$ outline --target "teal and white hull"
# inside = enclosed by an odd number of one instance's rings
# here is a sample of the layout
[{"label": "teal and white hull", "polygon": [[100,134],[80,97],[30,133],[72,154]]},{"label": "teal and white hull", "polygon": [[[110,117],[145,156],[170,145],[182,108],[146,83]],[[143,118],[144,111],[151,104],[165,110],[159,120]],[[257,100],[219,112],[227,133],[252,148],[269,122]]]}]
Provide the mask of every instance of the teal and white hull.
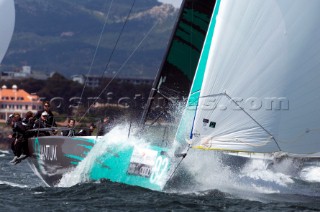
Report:
[{"label": "teal and white hull", "polygon": [[[50,136],[38,137],[29,139],[29,149],[30,155],[28,161],[34,172],[49,186],[54,186],[58,185],[65,174],[69,173],[82,166],[86,166],[86,171],[80,175],[86,175],[86,180],[97,180],[106,179],[115,182],[142,187],[154,190],[162,190],[169,176],[172,165],[166,149],[158,146],[141,146],[129,144],[119,144],[113,143],[107,144],[103,137],[86,136],[80,137]],[[97,148],[99,152],[97,155]],[[93,151],[92,155],[90,151]]]},{"label": "teal and white hull", "polygon": [[141,147],[129,145],[125,147],[121,145],[110,145],[105,153],[98,157],[89,173],[88,177],[93,180],[108,179],[114,182],[124,183],[130,185],[138,186],[154,190],[162,190],[168,178],[169,170],[171,165],[170,162],[170,158],[167,156],[166,149],[157,146]]}]

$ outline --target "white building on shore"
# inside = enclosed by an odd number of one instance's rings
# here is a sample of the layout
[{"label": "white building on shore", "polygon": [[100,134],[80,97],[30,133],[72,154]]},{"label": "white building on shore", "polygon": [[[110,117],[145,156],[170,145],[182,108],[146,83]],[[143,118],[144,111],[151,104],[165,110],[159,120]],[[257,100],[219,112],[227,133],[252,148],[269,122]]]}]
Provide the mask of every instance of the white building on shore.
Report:
[{"label": "white building on shore", "polygon": [[42,103],[37,95],[28,93],[24,90],[22,89],[18,89],[17,85],[13,85],[12,88],[7,88],[7,86],[3,85],[0,90],[0,122],[3,122],[7,120],[9,115],[15,112],[20,113],[22,117],[24,116],[26,112],[30,111],[34,113],[34,114],[39,110],[42,108]]}]

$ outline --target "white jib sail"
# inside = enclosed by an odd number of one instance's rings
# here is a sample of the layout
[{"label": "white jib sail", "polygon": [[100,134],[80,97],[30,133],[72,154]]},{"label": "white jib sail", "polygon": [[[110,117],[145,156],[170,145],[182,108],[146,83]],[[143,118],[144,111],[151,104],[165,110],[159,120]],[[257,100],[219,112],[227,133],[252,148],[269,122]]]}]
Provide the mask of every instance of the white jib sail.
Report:
[{"label": "white jib sail", "polygon": [[312,154],[320,152],[320,23],[320,0],[269,0],[265,1],[251,0],[222,0],[217,18],[216,29],[213,37],[203,83],[193,131],[193,145],[200,145],[200,147],[227,150],[259,152],[269,152],[282,151],[297,154]]},{"label": "white jib sail", "polygon": [[12,0],[0,0],[0,64],[7,50],[13,33],[15,20],[15,14],[14,1]]}]

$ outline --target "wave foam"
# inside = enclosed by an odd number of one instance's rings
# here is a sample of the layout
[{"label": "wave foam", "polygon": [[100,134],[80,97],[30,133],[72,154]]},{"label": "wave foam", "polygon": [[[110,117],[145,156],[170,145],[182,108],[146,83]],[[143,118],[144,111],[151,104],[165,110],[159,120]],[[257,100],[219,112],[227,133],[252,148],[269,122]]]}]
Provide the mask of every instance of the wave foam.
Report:
[{"label": "wave foam", "polygon": [[300,173],[300,178],[305,181],[310,182],[320,182],[320,167],[316,166],[311,166],[309,167],[303,168]]},{"label": "wave foam", "polygon": [[96,160],[98,158],[107,151],[107,148],[111,145],[115,145],[125,148],[129,145],[136,146],[143,148],[147,148],[149,145],[144,139],[140,139],[131,135],[129,139],[127,133],[129,129],[129,125],[118,125],[112,129],[109,133],[104,136],[99,140],[98,140],[85,159],[79,163],[79,165],[72,171],[68,173],[64,174],[64,175],[57,186],[60,187],[70,187],[80,183],[86,182],[89,180],[88,175]]}]

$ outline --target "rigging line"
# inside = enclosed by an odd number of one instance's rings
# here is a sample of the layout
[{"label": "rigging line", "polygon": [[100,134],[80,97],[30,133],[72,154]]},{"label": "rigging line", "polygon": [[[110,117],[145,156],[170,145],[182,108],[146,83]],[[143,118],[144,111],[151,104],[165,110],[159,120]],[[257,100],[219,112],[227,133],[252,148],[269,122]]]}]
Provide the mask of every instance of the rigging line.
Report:
[{"label": "rigging line", "polygon": [[[100,34],[96,47],[91,63],[89,69],[87,73],[87,76],[91,73],[94,62],[98,51],[98,49],[100,45],[102,38],[107,22],[109,18],[109,16],[113,3],[114,0],[112,0],[109,6],[109,7],[105,20],[104,24],[101,30]],[[80,102],[83,96],[84,92],[84,90],[85,90],[88,79],[89,78],[85,77],[85,81],[84,84],[80,97]],[[76,114],[78,114],[79,108],[78,109]]]},{"label": "rigging line", "polygon": [[165,115],[166,113],[165,112],[161,112],[151,123],[149,126],[151,126],[157,122],[161,116]]},{"label": "rigging line", "polygon": [[198,90],[193,92],[191,91],[190,90],[190,95],[194,95],[194,94],[202,92],[201,91],[201,89]]},{"label": "rigging line", "polygon": [[164,130],[164,132],[162,138],[162,145],[166,140],[166,147],[168,145],[169,135],[167,134],[169,134],[168,130],[169,132],[168,127],[167,125]]},{"label": "rigging line", "polygon": [[158,23],[157,21],[150,29],[137,46],[129,56],[126,60],[121,66],[116,73],[104,88],[100,93],[99,95],[93,103],[92,103],[84,114],[79,121],[80,122],[89,111],[92,106],[96,103],[100,96],[104,93],[107,88],[120,72],[127,63],[139,48],[142,44],[144,41],[149,35],[157,25]]},{"label": "rigging line", "polygon": [[[123,25],[119,35],[114,46],[110,55],[107,63],[104,70],[103,71],[102,75],[101,76],[102,79],[104,76],[105,71],[107,70],[110,63],[112,57],[114,53],[120,39],[124,29],[126,25],[131,14],[133,8],[136,1],[137,0],[133,0],[131,7]],[[82,116],[79,121],[80,122],[83,118],[83,116]],[[107,21],[106,19],[104,27],[106,25]],[[101,38],[102,34],[102,32],[100,36]],[[110,5],[110,7],[109,10],[111,7]],[[103,29],[104,31],[104,28]],[[84,89],[83,90],[84,92]]]},{"label": "rigging line", "polygon": [[170,87],[163,86],[160,88],[156,90],[160,90],[160,89],[168,93],[171,92],[177,94],[175,95],[180,95],[183,93],[181,92],[180,92],[174,89],[168,88]]},{"label": "rigging line", "polygon": [[[169,96],[164,94],[165,93],[160,92],[160,90],[158,89],[154,89],[155,91],[156,92],[165,99],[169,102],[172,102],[170,103],[174,104],[178,101],[174,101],[177,100],[173,95],[171,95],[172,97]],[[163,111],[159,116],[159,117],[156,118],[155,121],[153,121],[151,125],[153,125],[160,116],[165,114]]]},{"label": "rigging line", "polygon": [[[227,97],[234,103],[248,116],[262,129],[268,134],[269,134],[276,144],[280,152],[281,151],[282,151],[277,141],[273,135],[265,128],[256,120],[242,107],[227,94],[227,92],[223,93],[217,94],[215,94],[211,96],[225,95]],[[205,96],[205,97],[209,97],[212,95],[207,95],[209,96]]]},{"label": "rigging line", "polygon": [[[163,91],[162,93],[160,90],[155,91],[158,93],[156,94],[158,94],[169,102],[171,102],[173,104],[177,103],[179,101],[179,97],[177,97],[177,95],[172,94],[168,92]],[[155,97],[152,97],[154,102],[155,98]]]},{"label": "rigging line", "polygon": [[159,91],[156,92],[167,100],[171,102],[172,103],[174,103],[174,99],[173,101],[172,98],[168,96],[167,96]]},{"label": "rigging line", "polygon": [[106,72],[108,68],[112,57],[114,53],[120,39],[126,25],[131,14],[133,8],[136,1],[137,0],[133,0],[133,2],[131,6],[130,10],[126,18],[119,35],[114,46],[110,55],[107,63],[101,77],[102,78],[104,77],[104,73]]},{"label": "rigging line", "polygon": [[131,137],[130,136],[132,124],[132,118],[130,118],[130,122],[129,127],[128,134],[127,138]]},{"label": "rigging line", "polygon": [[186,152],[182,154],[178,154],[180,155],[176,157],[182,157],[178,164],[177,165],[174,170],[171,174],[167,181],[166,181],[167,183],[170,179],[171,181],[171,179],[178,168],[182,162],[185,157],[186,157],[189,150],[191,146],[190,144],[189,144]]},{"label": "rigging line", "polygon": [[227,94],[225,93],[220,93],[216,94],[209,95],[203,96],[198,97],[200,98],[205,98],[209,97],[222,96]]}]

